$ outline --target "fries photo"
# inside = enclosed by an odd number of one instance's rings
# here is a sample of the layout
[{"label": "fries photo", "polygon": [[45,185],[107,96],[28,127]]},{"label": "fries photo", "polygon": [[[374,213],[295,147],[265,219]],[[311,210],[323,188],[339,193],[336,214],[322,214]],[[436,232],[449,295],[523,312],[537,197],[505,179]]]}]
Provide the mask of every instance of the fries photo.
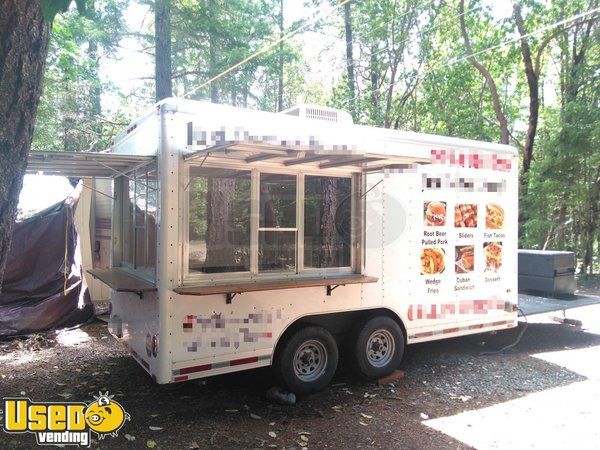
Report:
[{"label": "fries photo", "polygon": [[442,273],[445,267],[444,260],[444,251],[439,248],[423,248],[421,255],[421,273],[425,275],[430,275]]}]

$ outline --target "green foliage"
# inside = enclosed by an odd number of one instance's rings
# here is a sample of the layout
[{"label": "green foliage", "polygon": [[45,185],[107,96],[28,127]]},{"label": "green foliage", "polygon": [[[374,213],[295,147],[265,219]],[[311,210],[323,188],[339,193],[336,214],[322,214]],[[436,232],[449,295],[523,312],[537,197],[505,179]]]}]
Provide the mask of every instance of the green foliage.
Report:
[{"label": "green foliage", "polygon": [[101,95],[115,89],[113,86],[101,83],[99,71],[102,58],[113,57],[124,30],[122,15],[126,5],[125,0],[88,0],[87,5],[87,13],[84,17],[79,10],[70,10],[54,19],[43,84],[43,92],[38,110],[32,150],[98,151],[106,149],[115,133],[128,122],[120,113],[103,113],[101,106]]},{"label": "green foliage", "polygon": [[[364,124],[497,142],[500,132],[488,86],[478,70],[468,61],[459,22],[457,0],[368,0],[351,2],[350,24],[353,33],[356,121]],[[598,68],[600,64],[600,40],[597,15],[526,37],[534,58],[540,60],[540,112],[531,168],[523,178],[521,246],[537,248],[571,249],[577,253],[581,270],[600,269],[600,128]],[[118,92],[114,86],[100,81],[101,59],[113,59],[126,28],[122,16],[127,7],[127,0],[80,0],[76,11],[67,0],[40,0],[47,19],[54,21],[43,94],[35,130],[34,149],[99,150],[107,146],[111,138],[137,112],[125,99],[122,113],[107,111],[100,102],[102,95]],[[289,29],[280,30],[282,0],[171,0],[173,94],[182,95],[264,47]],[[298,98],[307,103],[323,104],[349,110],[351,96],[345,59],[343,7],[331,16],[309,28],[338,36],[341,45],[309,59],[298,38],[288,40],[193,94],[192,98],[272,111],[278,109],[279,81],[283,80],[282,104],[286,108],[296,103]],[[516,37],[516,25],[509,7],[501,18],[486,0],[465,1],[465,23],[474,52],[494,79],[511,136],[511,143],[521,150],[525,142],[529,110],[529,94],[520,42],[495,48],[500,43]],[[596,0],[521,0],[525,30],[534,31],[597,6]],[[151,55],[155,40],[151,13],[145,27],[137,36]],[[199,238],[206,232],[205,211],[195,211],[191,233]],[[149,79],[139,93],[141,103],[152,104],[154,81]],[[337,0],[311,0],[312,12],[338,4]],[[319,74],[331,72],[329,80],[313,81],[317,65]],[[137,0],[151,7],[154,0]]]},{"label": "green foliage", "polygon": [[[44,16],[47,21],[52,22],[57,14],[61,12],[66,12],[73,0],[39,0]],[[84,15],[86,11],[86,0],[75,0],[78,10]]]}]

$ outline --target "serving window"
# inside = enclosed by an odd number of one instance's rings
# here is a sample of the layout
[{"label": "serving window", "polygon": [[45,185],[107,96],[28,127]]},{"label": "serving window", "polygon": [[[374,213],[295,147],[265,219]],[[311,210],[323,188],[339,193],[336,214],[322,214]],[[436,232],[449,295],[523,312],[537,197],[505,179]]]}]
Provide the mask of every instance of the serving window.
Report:
[{"label": "serving window", "polygon": [[255,169],[249,170],[211,167],[188,164],[185,194],[184,278],[188,280],[214,279],[215,273],[236,277],[263,275],[315,273],[330,271],[350,273],[354,271],[352,252],[354,202],[352,196],[354,179],[350,176],[324,176],[299,173],[280,173]]},{"label": "serving window", "polygon": [[188,219],[188,273],[250,272],[250,217],[251,173],[247,171],[203,168],[191,166],[189,174]]},{"label": "serving window", "polygon": [[120,222],[114,225],[119,227],[120,245],[116,259],[122,268],[134,271],[145,278],[154,280],[155,276],[157,235],[158,187],[156,166],[148,166],[130,174],[129,177],[121,177],[116,181],[118,204],[120,211]]}]

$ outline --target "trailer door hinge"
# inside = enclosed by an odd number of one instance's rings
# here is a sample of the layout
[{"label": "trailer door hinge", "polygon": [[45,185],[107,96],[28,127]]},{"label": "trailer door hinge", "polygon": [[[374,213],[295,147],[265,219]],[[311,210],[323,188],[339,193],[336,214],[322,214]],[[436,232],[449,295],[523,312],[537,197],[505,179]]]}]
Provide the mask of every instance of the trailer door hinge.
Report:
[{"label": "trailer door hinge", "polygon": [[236,292],[232,293],[226,293],[226,304],[231,304],[233,299],[238,293],[234,293]]}]

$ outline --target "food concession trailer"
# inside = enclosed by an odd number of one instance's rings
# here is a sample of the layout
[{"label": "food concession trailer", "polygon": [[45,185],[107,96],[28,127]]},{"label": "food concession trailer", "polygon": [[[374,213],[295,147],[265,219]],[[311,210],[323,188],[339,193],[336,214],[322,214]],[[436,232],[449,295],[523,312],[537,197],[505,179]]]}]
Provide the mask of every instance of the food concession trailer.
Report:
[{"label": "food concession trailer", "polygon": [[304,105],[277,114],[194,101],[166,99],[120,134],[108,154],[87,156],[114,176],[113,269],[89,271],[111,287],[109,331],[130,348],[132,355],[158,383],[170,383],[270,365],[286,387],[297,393],[314,392],[329,383],[338,364],[338,345],[347,344],[359,374],[372,378],[385,376],[398,367],[406,344],[516,327],[517,323],[517,154],[511,146],[354,125],[349,114],[335,109]]}]

